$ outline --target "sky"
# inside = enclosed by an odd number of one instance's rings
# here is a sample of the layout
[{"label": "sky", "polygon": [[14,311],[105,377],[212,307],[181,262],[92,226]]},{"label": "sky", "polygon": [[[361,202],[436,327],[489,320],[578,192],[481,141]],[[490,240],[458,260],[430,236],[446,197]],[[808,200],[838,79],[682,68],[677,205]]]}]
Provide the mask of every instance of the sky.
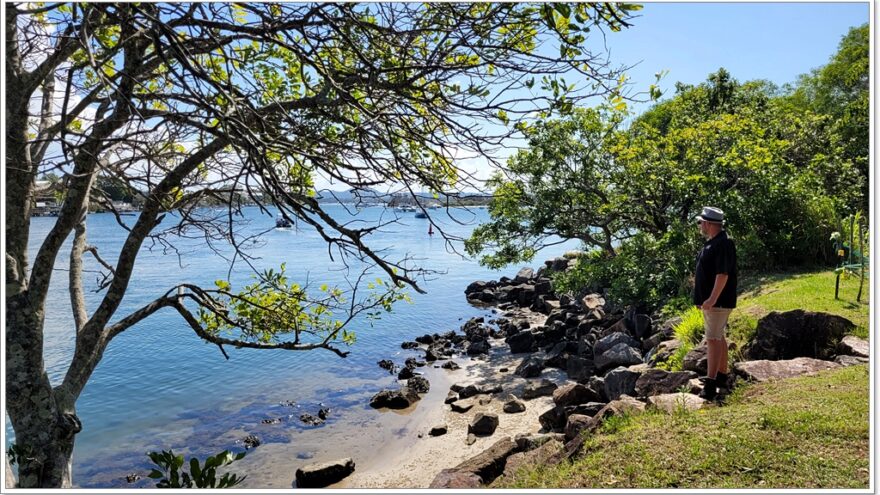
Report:
[{"label": "sky", "polygon": [[[647,92],[650,85],[656,82],[655,73],[668,71],[659,84],[664,95],[660,100],[674,96],[675,83],[698,84],[705,81],[709,74],[723,67],[740,82],[764,78],[780,86],[796,82],[798,76],[826,64],[836,51],[841,40],[851,27],[859,26],[869,21],[870,7],[868,2],[778,3],[716,3],[656,2],[643,4],[643,8],[632,21],[632,26],[617,33],[607,30],[605,37],[597,32],[587,43],[595,53],[607,47],[611,66],[636,66],[627,72],[633,91]],[[457,165],[480,179],[487,179],[493,171],[483,158],[457,160]],[[635,116],[648,109],[652,102],[636,103],[631,101],[628,106]],[[319,179],[315,182],[319,187],[340,188]]]}]

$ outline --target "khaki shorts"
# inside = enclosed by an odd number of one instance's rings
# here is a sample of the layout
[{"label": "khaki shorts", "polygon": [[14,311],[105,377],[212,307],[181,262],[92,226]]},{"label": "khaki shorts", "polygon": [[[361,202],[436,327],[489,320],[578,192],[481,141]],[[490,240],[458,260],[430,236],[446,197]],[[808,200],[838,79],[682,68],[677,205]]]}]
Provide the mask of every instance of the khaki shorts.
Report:
[{"label": "khaki shorts", "polygon": [[705,336],[707,340],[713,339],[720,340],[725,338],[725,332],[728,319],[733,309],[719,308],[714,307],[709,309],[703,309]]}]

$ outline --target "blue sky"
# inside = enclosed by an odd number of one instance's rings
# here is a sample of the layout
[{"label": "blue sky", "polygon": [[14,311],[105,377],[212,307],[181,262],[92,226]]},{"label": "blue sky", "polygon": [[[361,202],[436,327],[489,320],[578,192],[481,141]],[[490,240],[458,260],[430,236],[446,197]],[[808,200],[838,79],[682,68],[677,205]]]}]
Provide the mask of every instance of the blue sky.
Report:
[{"label": "blue sky", "polygon": [[[699,83],[720,67],[725,67],[737,80],[767,79],[779,85],[795,81],[798,75],[825,64],[835,52],[840,41],[850,28],[869,22],[870,10],[868,2],[856,3],[829,2],[825,3],[646,3],[631,27],[618,33],[608,33],[607,43],[613,64],[642,64],[628,72],[637,89],[646,89],[654,80],[654,74],[662,69],[670,71],[660,83],[665,95],[673,95],[675,81],[691,84]],[[643,110],[645,105],[638,105],[631,108]],[[601,37],[597,36],[592,40],[601,44]]]}]

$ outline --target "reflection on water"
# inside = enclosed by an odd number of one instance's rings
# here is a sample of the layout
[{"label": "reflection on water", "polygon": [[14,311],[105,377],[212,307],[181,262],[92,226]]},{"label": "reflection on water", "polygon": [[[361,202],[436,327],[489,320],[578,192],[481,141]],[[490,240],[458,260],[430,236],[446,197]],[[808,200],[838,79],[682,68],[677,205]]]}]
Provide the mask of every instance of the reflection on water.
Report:
[{"label": "reflection on water", "polygon": [[[231,359],[226,361],[215,346],[199,341],[175,311],[162,310],[114,339],[76,406],[85,429],[78,435],[74,457],[74,481],[82,487],[152,487],[152,481],[146,478],[129,485],[124,479],[125,473],[148,473],[147,451],[167,449],[204,456],[226,449],[243,450],[242,438],[255,433],[264,443],[243,460],[263,458],[258,452],[284,452],[285,462],[267,464],[282,472],[256,474],[247,480],[250,487],[274,486],[288,489],[296,466],[335,455],[359,441],[381,441],[381,435],[406,434],[407,415],[384,414],[368,407],[369,398],[381,388],[393,385],[397,380],[375,364],[379,359],[391,359],[401,366],[406,357],[422,355],[417,351],[402,351],[400,343],[419,335],[456,329],[469,317],[487,313],[466,303],[463,290],[472,280],[496,278],[515,269],[495,273],[450,251],[442,236],[427,236],[427,220],[408,217],[365,240],[389,259],[413,258],[420,265],[443,273],[420,283],[428,294],[411,293],[413,304],[402,303],[371,325],[362,319],[352,325],[358,340],[345,360],[328,351],[295,352],[279,350],[228,349]],[[143,247],[129,288],[118,314],[120,318],[183,281],[207,286],[229,275],[229,264],[200,241],[188,239],[176,241],[179,253]],[[275,220],[251,208],[244,211],[250,232],[269,231],[250,249],[259,270],[286,263],[290,278],[342,285],[346,276],[340,261],[330,262],[326,243],[310,229],[271,230]],[[46,322],[45,361],[52,383],[60,382],[72,356],[74,341],[66,283],[67,253],[60,255],[52,283]],[[104,258],[113,263],[126,233],[110,214],[93,214],[88,217],[89,243],[96,245]],[[432,212],[440,226],[451,235],[466,237],[477,223],[488,218],[485,209],[451,211],[462,224],[448,218],[445,211]],[[389,216],[381,207],[363,209],[355,218],[341,206],[327,207],[336,218],[370,222]],[[94,310],[104,293],[96,293],[98,263],[86,258],[87,305]],[[35,217],[32,221],[31,259],[55,219]],[[299,419],[302,413],[316,414],[322,406],[331,408],[324,425],[308,426]],[[249,273],[242,264],[230,274],[235,288],[249,281]],[[349,438],[343,446],[319,440],[332,433]],[[574,242],[556,246],[540,260],[576,247]],[[7,421],[7,438],[11,441],[12,429]],[[361,431],[362,439],[347,433]],[[262,421],[281,419],[269,425]]]}]

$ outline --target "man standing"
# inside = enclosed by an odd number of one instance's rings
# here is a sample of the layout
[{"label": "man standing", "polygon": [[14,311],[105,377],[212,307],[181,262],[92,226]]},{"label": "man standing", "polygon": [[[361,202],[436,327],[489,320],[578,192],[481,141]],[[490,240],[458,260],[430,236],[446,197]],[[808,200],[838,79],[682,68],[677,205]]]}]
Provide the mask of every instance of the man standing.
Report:
[{"label": "man standing", "polygon": [[724,213],[720,209],[712,207],[704,207],[697,219],[702,236],[707,239],[697,258],[693,303],[703,311],[705,334],[707,345],[707,374],[701,397],[710,400],[716,398],[718,385],[725,386],[727,382],[728,362],[728,350],[725,332],[728,319],[731,312],[736,306],[737,275],[736,248],[724,229]]}]

